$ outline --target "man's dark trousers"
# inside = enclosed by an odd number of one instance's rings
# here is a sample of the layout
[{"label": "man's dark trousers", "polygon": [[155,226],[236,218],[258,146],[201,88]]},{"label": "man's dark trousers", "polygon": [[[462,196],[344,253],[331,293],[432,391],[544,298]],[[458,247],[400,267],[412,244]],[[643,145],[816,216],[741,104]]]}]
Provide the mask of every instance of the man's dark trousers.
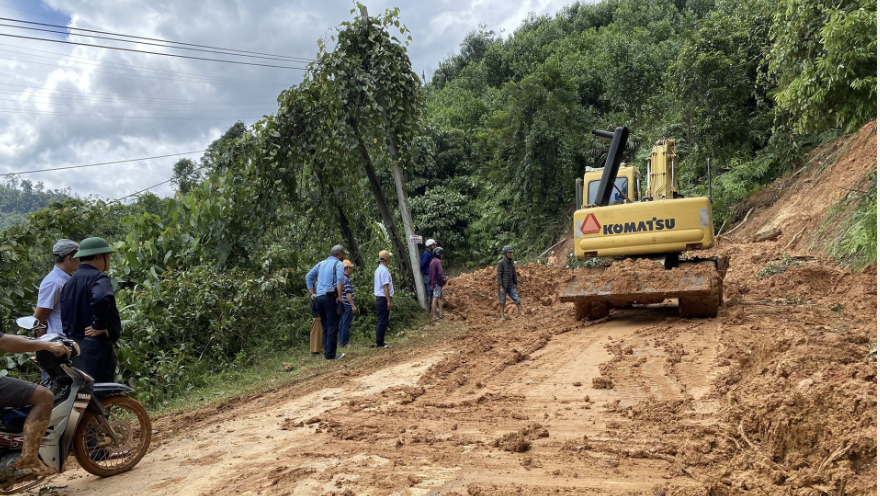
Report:
[{"label": "man's dark trousers", "polygon": [[377,321],[376,332],[376,343],[377,347],[381,347],[386,344],[384,339],[386,330],[388,325],[389,314],[387,298],[383,296],[379,297],[376,297]]},{"label": "man's dark trousers", "polygon": [[93,378],[96,383],[108,383],[115,382],[115,374],[117,365],[117,361],[113,347],[113,343],[108,340],[104,340],[98,337],[86,337],[82,339],[74,339],[80,348],[80,354],[72,359],[74,366],[85,372]]},{"label": "man's dark trousers", "polygon": [[319,313],[322,327],[322,339],[325,359],[335,359],[337,350],[337,344],[339,317],[336,312],[336,297],[325,294],[317,297]]}]

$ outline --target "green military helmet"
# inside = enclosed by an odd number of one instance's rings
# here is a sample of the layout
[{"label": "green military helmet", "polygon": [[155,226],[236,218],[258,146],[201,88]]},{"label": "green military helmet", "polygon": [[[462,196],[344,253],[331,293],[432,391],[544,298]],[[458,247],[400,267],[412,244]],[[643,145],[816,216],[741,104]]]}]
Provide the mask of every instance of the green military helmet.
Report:
[{"label": "green military helmet", "polygon": [[79,258],[106,253],[115,253],[115,250],[110,247],[105,239],[98,237],[91,237],[84,240],[80,244],[79,249],[73,257],[74,258]]}]

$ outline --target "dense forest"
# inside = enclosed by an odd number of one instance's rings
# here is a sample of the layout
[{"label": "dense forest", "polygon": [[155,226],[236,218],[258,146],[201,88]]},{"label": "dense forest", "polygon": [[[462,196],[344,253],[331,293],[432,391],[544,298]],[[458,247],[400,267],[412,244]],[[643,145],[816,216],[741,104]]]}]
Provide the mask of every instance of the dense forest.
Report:
[{"label": "dense forest", "polygon": [[54,201],[60,201],[71,195],[70,189],[66,188],[62,190],[47,190],[42,182],[35,183],[26,179],[22,180],[15,176],[6,176],[4,184],[0,184],[0,229],[5,229],[26,220],[26,215],[44,208]]},{"label": "dense forest", "polygon": [[[394,276],[404,297],[396,299],[392,327],[399,330],[418,310],[418,302],[405,295],[413,290],[401,205],[411,205],[415,234],[440,239],[452,264],[465,268],[493,262],[504,244],[516,246],[519,259],[528,259],[569,232],[576,176],[603,162],[607,144],[590,136],[590,130],[627,125],[632,132],[625,159],[641,168],[653,142],[666,136],[678,139],[684,194],[707,194],[707,158],[712,166],[715,224],[736,220],[735,203],[796,165],[807,150],[876,119],[876,1],[782,0],[607,0],[596,4],[574,3],[553,16],[530,16],[510,35],[476,28],[425,82],[413,73],[406,52],[413,35],[400,22],[397,8],[373,17],[357,14],[322,41],[305,78],[278,95],[278,110],[250,128],[236,122],[198,161],[182,160],[175,165],[176,196],[166,199],[147,194],[128,204],[69,198],[38,211],[0,235],[0,330],[8,330],[11,316],[32,312],[36,286],[50,262],[49,248],[56,237],[105,236],[118,250],[111,273],[125,325],[119,349],[121,379],[135,386],[144,401],[154,403],[196,387],[205,375],[255,360],[264,350],[306,347],[311,316],[303,276],[336,242],[345,245],[358,268],[354,277],[357,295],[369,296],[377,251],[390,248],[395,254]],[[864,227],[876,220],[876,174],[864,179],[847,244],[876,261],[876,234],[866,237]],[[367,304],[352,332],[368,333],[376,321]],[[5,369],[16,374],[34,374],[24,359],[8,357]]]}]

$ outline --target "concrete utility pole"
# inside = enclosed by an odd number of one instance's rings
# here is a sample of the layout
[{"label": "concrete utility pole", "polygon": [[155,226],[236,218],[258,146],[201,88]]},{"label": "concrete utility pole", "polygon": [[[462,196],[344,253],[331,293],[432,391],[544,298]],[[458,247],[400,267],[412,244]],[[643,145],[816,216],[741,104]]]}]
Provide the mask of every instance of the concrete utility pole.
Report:
[{"label": "concrete utility pole", "polygon": [[[406,239],[418,300],[423,309],[428,309],[428,301],[425,288],[420,270],[420,262],[416,244],[410,241],[414,235],[414,231],[412,223],[412,218],[408,203],[408,198],[404,188],[402,172],[398,162],[397,149],[395,137],[387,131],[388,125],[388,120],[384,95],[377,91],[377,97],[381,110],[382,119],[385,126],[385,135],[392,167],[396,190],[405,231]],[[363,19],[369,23],[369,17],[365,6],[360,6],[360,12]]]}]

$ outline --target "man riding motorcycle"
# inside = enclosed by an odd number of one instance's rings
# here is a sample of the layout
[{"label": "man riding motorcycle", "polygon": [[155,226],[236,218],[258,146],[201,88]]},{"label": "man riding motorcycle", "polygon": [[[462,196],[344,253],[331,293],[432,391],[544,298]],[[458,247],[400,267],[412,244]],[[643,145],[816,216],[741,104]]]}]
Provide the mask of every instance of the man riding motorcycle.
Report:
[{"label": "man riding motorcycle", "polygon": [[[30,471],[33,475],[44,476],[52,475],[56,472],[42,463],[38,457],[38,452],[49,423],[50,416],[54,403],[54,395],[44,386],[4,376],[0,378],[0,407],[8,407],[19,408],[28,405],[33,405],[25,420],[24,429],[24,444],[22,448],[22,454],[15,464],[17,469]],[[70,350],[61,343],[29,339],[22,336],[0,334],[0,352],[19,353],[41,351],[48,351],[58,356],[70,354]]]}]

